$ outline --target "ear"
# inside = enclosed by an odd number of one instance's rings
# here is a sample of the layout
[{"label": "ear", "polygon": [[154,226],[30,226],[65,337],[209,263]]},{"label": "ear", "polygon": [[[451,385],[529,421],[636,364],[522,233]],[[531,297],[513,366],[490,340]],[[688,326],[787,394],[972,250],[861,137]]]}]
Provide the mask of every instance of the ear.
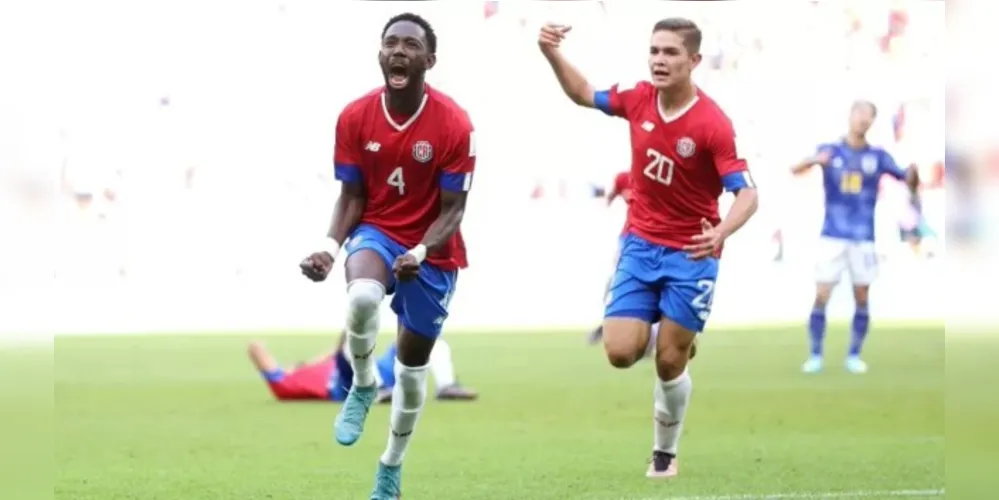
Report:
[{"label": "ear", "polygon": [[436,54],[428,54],[427,57],[427,70],[431,69],[435,66],[436,62]]},{"label": "ear", "polygon": [[701,62],[703,58],[702,54],[698,52],[692,55],[692,69],[698,67]]}]

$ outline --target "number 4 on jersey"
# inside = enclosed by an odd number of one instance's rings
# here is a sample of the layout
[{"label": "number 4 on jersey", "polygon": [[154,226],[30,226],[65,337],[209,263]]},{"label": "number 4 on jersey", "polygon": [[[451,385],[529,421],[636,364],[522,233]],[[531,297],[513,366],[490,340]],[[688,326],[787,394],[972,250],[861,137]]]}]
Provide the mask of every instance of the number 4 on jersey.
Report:
[{"label": "number 4 on jersey", "polygon": [[672,181],[674,168],[675,164],[673,160],[659,152],[651,148],[647,149],[647,155],[651,160],[644,169],[644,175],[654,181],[664,185],[669,186]]},{"label": "number 4 on jersey", "polygon": [[403,169],[401,166],[395,168],[390,174],[387,180],[387,185],[395,187],[398,189],[399,195],[404,195],[405,191],[405,183],[403,175]]}]

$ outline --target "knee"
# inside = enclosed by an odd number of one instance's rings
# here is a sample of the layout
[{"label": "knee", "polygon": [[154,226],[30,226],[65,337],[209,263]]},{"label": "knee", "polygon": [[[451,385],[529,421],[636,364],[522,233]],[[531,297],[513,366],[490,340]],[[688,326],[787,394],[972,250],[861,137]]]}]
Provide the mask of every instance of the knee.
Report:
[{"label": "knee", "polygon": [[671,343],[658,348],[656,355],[656,367],[658,376],[660,380],[667,381],[672,380],[680,376],[686,368],[692,346],[691,344],[682,345],[675,343]]},{"label": "knee", "polygon": [[609,363],[614,367],[622,369],[628,368],[635,364],[637,360],[637,356],[629,350],[616,349],[609,346],[605,349]]},{"label": "knee", "polygon": [[813,305],[813,308],[817,310],[824,310],[830,299],[831,293],[825,290],[821,290],[816,293]]},{"label": "knee", "polygon": [[612,366],[622,369],[630,367],[643,357],[649,337],[648,326],[642,323],[630,322],[624,324],[605,320],[603,328],[603,336],[605,351],[609,362]]},{"label": "knee", "polygon": [[[361,321],[365,321],[369,318],[377,314],[379,305],[380,305],[385,295],[385,289],[383,285],[377,281],[368,279],[359,279],[351,282],[348,286],[347,292],[349,308],[349,315],[352,320]],[[356,326],[352,324],[352,329],[356,330]]]},{"label": "knee", "polygon": [[867,290],[856,290],[855,293],[855,306],[859,309],[864,309],[868,308],[869,298]]},{"label": "knee", "polygon": [[419,409],[423,404],[425,397],[428,366],[407,366],[396,360],[395,362],[394,371],[396,379],[396,386],[401,394],[400,401],[404,409]]}]

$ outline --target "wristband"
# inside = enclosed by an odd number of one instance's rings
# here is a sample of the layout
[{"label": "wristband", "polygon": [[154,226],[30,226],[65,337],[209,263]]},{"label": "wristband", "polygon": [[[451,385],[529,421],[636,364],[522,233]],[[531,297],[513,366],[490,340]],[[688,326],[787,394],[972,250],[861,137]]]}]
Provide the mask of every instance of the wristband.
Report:
[{"label": "wristband", "polygon": [[407,253],[415,257],[418,263],[422,263],[425,259],[427,254],[427,246],[421,243],[416,246],[408,251]]},{"label": "wristband", "polygon": [[332,238],[325,238],[321,244],[320,251],[328,253],[332,258],[334,260],[335,260],[341,248],[341,246],[337,241]]}]

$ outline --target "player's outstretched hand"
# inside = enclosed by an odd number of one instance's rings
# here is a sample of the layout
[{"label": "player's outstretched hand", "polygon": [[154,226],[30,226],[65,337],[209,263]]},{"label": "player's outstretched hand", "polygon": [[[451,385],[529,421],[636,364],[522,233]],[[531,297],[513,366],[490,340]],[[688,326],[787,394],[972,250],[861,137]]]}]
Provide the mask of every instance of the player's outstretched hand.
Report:
[{"label": "player's outstretched hand", "polygon": [[409,253],[404,253],[395,260],[393,267],[393,271],[397,279],[403,281],[412,280],[418,276],[420,268],[420,264],[417,260],[416,257]]},{"label": "player's outstretched hand", "polygon": [[723,238],[720,232],[705,219],[701,219],[702,233],[693,237],[694,243],[685,247],[684,250],[688,252],[690,258],[695,260],[713,256],[720,248],[723,242]]},{"label": "player's outstretched hand", "polygon": [[572,28],[571,26],[548,23],[542,26],[539,34],[538,43],[543,53],[550,53],[559,48],[561,42]]},{"label": "player's outstretched hand", "polygon": [[303,274],[309,279],[315,282],[321,282],[325,280],[332,268],[333,262],[333,257],[327,252],[321,251],[312,254],[300,263],[300,268]]}]

